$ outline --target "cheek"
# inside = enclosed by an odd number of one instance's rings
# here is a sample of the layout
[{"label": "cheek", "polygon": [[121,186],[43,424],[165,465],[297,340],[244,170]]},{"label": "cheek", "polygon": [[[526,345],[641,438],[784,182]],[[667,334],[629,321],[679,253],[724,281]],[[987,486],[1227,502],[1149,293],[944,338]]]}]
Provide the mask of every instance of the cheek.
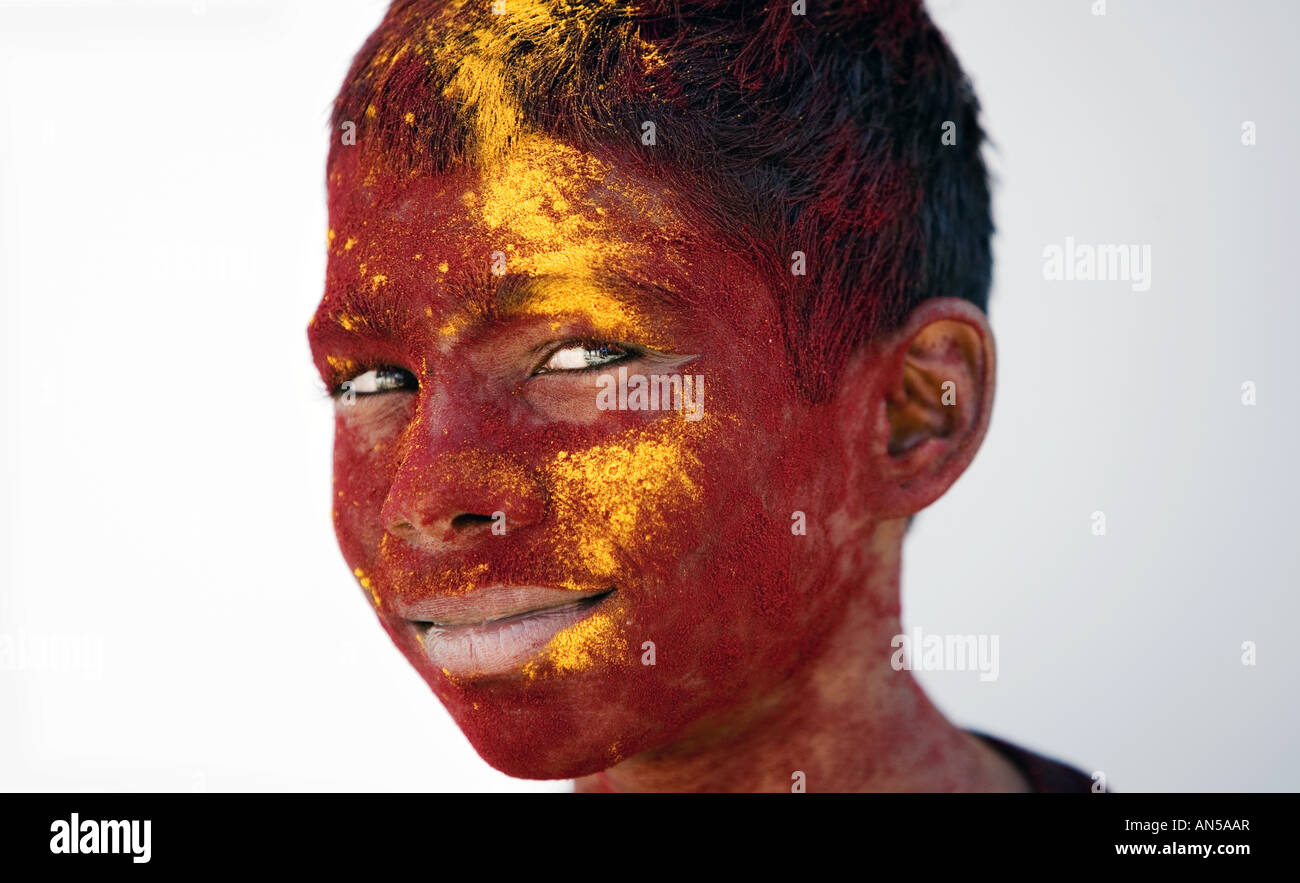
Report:
[{"label": "cheek", "polygon": [[680,537],[677,580],[689,600],[676,602],[685,609],[678,621],[697,631],[699,639],[717,641],[724,656],[742,656],[741,641],[753,646],[765,644],[767,632],[782,633],[791,622],[794,602],[794,565],[799,537],[792,535],[785,492],[772,487],[771,465],[762,446],[749,439],[734,436],[709,449],[701,458],[706,472],[700,503],[701,523]]},{"label": "cheek", "polygon": [[[384,403],[356,405],[356,413],[341,412],[336,415],[333,460],[333,520],[341,551],[363,587],[369,589],[367,583],[385,532],[382,525],[381,510],[396,470],[396,441],[414,406],[414,396],[389,395]],[[371,600],[378,606],[377,597],[371,592]]]},{"label": "cheek", "polygon": [[[741,394],[729,396],[726,384],[718,382],[716,431],[697,449],[699,492],[687,513],[678,513],[676,547],[665,551],[675,568],[667,590],[648,600],[654,609],[652,619],[672,641],[691,647],[692,664],[683,669],[707,673],[699,689],[723,695],[740,684],[782,677],[820,641],[841,594],[825,590],[835,581],[833,558],[826,554],[824,524],[829,497],[822,475],[828,452],[818,421],[802,421],[799,406],[785,391],[741,383],[731,387]],[[740,400],[764,403],[764,407],[739,410]],[[722,407],[735,409],[731,414],[719,414]]]},{"label": "cheek", "polygon": [[633,570],[650,579],[670,572],[660,565],[677,560],[683,543],[699,529],[702,473],[698,450],[711,428],[701,422],[692,427],[676,416],[624,432],[612,441],[577,450],[557,452],[544,469],[553,522],[565,542],[562,550],[571,565],[584,573],[608,576]]}]

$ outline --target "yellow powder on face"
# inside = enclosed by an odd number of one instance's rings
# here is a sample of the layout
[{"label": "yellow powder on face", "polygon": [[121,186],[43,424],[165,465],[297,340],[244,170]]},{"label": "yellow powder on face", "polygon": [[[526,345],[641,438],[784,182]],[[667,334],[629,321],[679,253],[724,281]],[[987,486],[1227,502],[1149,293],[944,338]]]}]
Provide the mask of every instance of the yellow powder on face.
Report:
[{"label": "yellow powder on face", "polygon": [[[625,550],[659,549],[661,554],[679,555],[682,511],[701,503],[701,463],[695,451],[702,434],[712,431],[707,418],[693,423],[669,419],[624,433],[618,440],[578,451],[557,453],[543,471],[560,537],[553,552],[554,560],[567,562],[579,577],[567,586],[576,589],[615,583],[624,563]],[[628,643],[615,622],[626,615],[621,607],[613,615],[597,614],[558,633],[539,656],[523,668],[528,678],[536,678],[546,672],[562,673],[604,664],[628,664]]]},{"label": "yellow powder on face", "polygon": [[377,290],[382,285],[387,284],[389,277],[384,274],[375,274],[371,280],[371,288],[372,292]]},{"label": "yellow powder on face", "polygon": [[[642,345],[668,352],[677,351],[679,342],[669,335],[669,327],[664,319],[635,306],[627,294],[621,295],[582,276],[545,276],[532,278],[513,295],[496,301],[496,307],[502,315],[548,318],[551,331],[558,334],[567,323],[586,323],[595,335]],[[477,302],[471,302],[444,320],[438,331],[440,337],[449,338],[483,318],[483,310]],[[432,317],[432,309],[426,309],[426,316]]]},{"label": "yellow powder on face", "polygon": [[371,580],[364,572],[361,568],[355,568],[353,572],[355,577],[359,580],[361,586],[370,593],[373,604],[376,609],[382,609],[382,602]]},{"label": "yellow powder on face", "polygon": [[[619,632],[612,618],[605,614],[597,614],[560,631],[548,643],[544,651],[544,658],[549,664],[549,668],[557,674],[589,668],[598,662],[617,664],[627,661],[627,642]],[[524,672],[529,678],[536,678],[542,671],[538,661],[532,661],[525,665]]]},{"label": "yellow powder on face", "polygon": [[[601,286],[581,277],[542,277],[531,283],[519,311],[523,315],[553,317],[558,320],[584,319],[599,331],[615,338],[669,351],[674,348],[674,343],[665,336],[662,323]],[[563,323],[558,321],[551,327],[557,332]]]},{"label": "yellow powder on face", "polygon": [[[695,423],[672,417],[621,434],[613,441],[578,451],[557,453],[543,470],[553,518],[560,529],[552,559],[570,564],[577,578],[561,585],[576,589],[615,584],[626,563],[623,553],[654,550],[657,555],[680,555],[685,512],[698,509],[702,499],[702,466],[696,451],[718,419],[710,414]],[[533,679],[549,671],[558,673],[589,668],[598,664],[631,663],[627,642],[616,623],[626,618],[621,607],[611,615],[598,614],[557,634],[538,657],[524,668],[525,674]]]},{"label": "yellow powder on face", "polygon": [[[479,25],[448,27],[451,15],[429,21],[420,40],[386,47],[375,57],[369,74],[383,83],[394,59],[409,49],[448,73],[445,94],[468,122],[463,158],[482,172],[482,184],[463,192],[461,202],[479,217],[494,241],[488,250],[506,254],[506,273],[534,276],[555,275],[594,281],[605,272],[652,258],[650,244],[611,227],[604,203],[619,202],[656,226],[654,237],[681,237],[685,228],[654,191],[640,188],[614,174],[609,164],[524,124],[519,96],[533,89],[550,87],[528,81],[528,74],[509,60],[524,42],[538,60],[565,58],[575,40],[581,42],[598,16],[611,25],[609,11],[622,8],[614,2],[557,2],[553,0],[509,0],[504,14],[486,16]],[[622,309],[613,317],[614,302],[590,288],[555,297],[536,310],[577,313],[603,325],[629,329],[626,338],[656,346]],[[655,48],[637,36],[629,20],[616,30],[654,64]],[[441,332],[445,338],[465,328],[466,316],[449,319]],[[390,110],[411,125],[413,112],[403,107]],[[445,261],[439,272],[449,272]]]},{"label": "yellow powder on face", "polygon": [[562,526],[565,538],[556,558],[571,561],[583,575],[600,580],[619,573],[620,549],[644,548],[656,542],[667,542],[676,534],[672,516],[675,509],[698,502],[701,496],[699,476],[700,463],[694,447],[707,419],[691,423],[670,418],[635,432],[625,441],[612,442],[573,452],[559,451],[544,470],[556,521]]},{"label": "yellow powder on face", "polygon": [[[649,244],[626,236],[626,230],[613,228],[604,213],[592,210],[591,201],[614,198],[634,208],[642,216],[657,217],[660,226],[677,224],[677,218],[651,194],[628,185],[613,186],[609,177],[610,169],[596,158],[550,137],[528,132],[518,134],[509,154],[485,171],[478,185],[462,194],[461,200],[494,238],[491,250],[505,253],[505,272],[538,280],[521,291],[523,313],[556,319],[556,330],[565,319],[585,319],[600,331],[653,347],[671,348],[659,325],[631,307],[600,281],[603,275],[651,257]],[[457,334],[477,317],[479,306],[474,304],[445,319],[438,333],[445,338]],[[441,275],[450,272],[449,262],[443,260],[436,266]],[[500,304],[508,312],[515,312],[511,304]]]},{"label": "yellow powder on face", "polygon": [[[520,132],[509,155],[502,158],[463,199],[494,238],[491,249],[505,254],[505,272],[537,280],[519,291],[523,313],[556,319],[557,325],[568,319],[585,319],[598,330],[620,339],[670,351],[673,347],[661,322],[652,322],[648,313],[635,310],[604,282],[607,276],[654,259],[653,241],[684,237],[684,221],[654,192],[619,178],[599,159],[551,137],[533,132]],[[614,201],[655,224],[646,233],[635,235],[609,221],[609,214],[597,203]],[[513,312],[513,304],[501,303],[505,312]]]},{"label": "yellow powder on face", "polygon": [[358,240],[350,237],[345,241],[344,246],[344,251],[349,251],[356,245]]},{"label": "yellow powder on face", "polygon": [[612,230],[599,214],[573,208],[605,198],[615,198],[629,203],[640,215],[649,216],[662,226],[673,220],[667,209],[650,195],[615,181],[609,166],[594,157],[544,134],[522,131],[513,150],[485,175],[480,216],[489,229],[504,237],[508,273],[584,275],[603,267],[615,267],[650,256],[646,244],[626,238],[623,230]]},{"label": "yellow powder on face", "polygon": [[356,365],[355,361],[349,358],[327,355],[326,359],[331,368],[340,374],[345,375],[354,373],[356,369]]}]

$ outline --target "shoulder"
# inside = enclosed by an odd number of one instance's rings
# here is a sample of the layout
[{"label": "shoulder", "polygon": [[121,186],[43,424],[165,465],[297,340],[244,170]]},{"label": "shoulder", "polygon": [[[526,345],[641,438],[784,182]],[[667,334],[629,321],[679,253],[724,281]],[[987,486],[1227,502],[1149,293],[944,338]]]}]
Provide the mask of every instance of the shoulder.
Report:
[{"label": "shoulder", "polygon": [[1093,785],[1091,777],[1078,769],[1016,746],[1010,743],[987,734],[971,730],[971,734],[982,740],[1018,769],[1026,779],[1034,793],[1091,793]]}]

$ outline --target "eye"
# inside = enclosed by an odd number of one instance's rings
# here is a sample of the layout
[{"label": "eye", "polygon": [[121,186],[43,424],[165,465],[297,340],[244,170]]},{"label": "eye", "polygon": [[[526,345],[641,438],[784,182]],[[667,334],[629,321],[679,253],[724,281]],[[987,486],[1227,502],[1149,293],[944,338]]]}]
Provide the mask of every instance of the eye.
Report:
[{"label": "eye", "polygon": [[413,390],[418,388],[418,381],[412,373],[403,369],[386,366],[364,372],[341,384],[335,392],[336,395],[352,392],[358,395],[370,395],[406,389]]},{"label": "eye", "polygon": [[612,343],[600,341],[587,341],[563,345],[552,352],[545,363],[533,373],[537,374],[588,370],[617,362],[632,356],[633,352],[627,348]]}]

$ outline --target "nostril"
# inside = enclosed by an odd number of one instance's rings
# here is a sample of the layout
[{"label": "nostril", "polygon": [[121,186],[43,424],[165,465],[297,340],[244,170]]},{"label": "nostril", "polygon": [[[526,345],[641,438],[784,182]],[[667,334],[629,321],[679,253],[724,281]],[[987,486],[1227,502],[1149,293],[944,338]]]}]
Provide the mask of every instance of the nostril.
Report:
[{"label": "nostril", "polygon": [[451,527],[455,530],[461,530],[483,524],[490,524],[494,521],[492,516],[472,513],[463,513],[454,517],[451,521]]}]

